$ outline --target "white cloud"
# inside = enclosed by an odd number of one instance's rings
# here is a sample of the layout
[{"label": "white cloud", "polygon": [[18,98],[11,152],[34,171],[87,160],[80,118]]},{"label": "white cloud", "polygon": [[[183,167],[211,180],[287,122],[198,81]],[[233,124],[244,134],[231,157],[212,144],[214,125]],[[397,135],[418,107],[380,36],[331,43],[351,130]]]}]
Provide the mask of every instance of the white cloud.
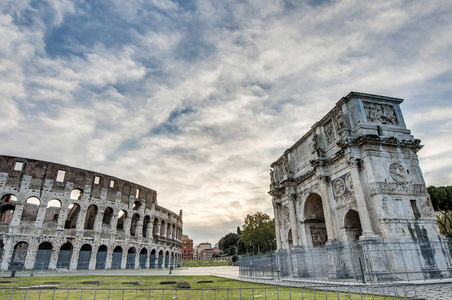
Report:
[{"label": "white cloud", "polygon": [[175,211],[184,209],[185,231],[199,242],[204,237],[214,243],[223,235],[241,225],[246,214],[261,211],[273,214],[268,193],[268,166],[299,138],[343,96],[352,90],[405,98],[402,108],[408,125],[426,146],[419,154],[427,183],[439,185],[451,180],[450,139],[450,91],[452,38],[451,3],[442,1],[418,2],[379,1],[371,3],[349,0],[314,6],[294,2],[288,11],[282,1],[254,1],[177,3],[159,0],[151,3],[142,1],[116,2],[106,7],[96,2],[49,1],[50,10],[30,9],[28,2],[16,1],[0,7],[0,87],[2,91],[0,119],[0,137],[8,142],[4,148],[7,153],[70,164],[128,179],[157,190],[160,204]]}]

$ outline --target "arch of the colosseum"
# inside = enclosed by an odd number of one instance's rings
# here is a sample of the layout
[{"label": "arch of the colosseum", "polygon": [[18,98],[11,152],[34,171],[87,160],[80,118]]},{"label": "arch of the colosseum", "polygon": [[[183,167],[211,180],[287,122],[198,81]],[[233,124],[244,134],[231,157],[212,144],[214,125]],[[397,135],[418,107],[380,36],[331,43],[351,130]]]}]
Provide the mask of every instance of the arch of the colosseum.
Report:
[{"label": "arch of the colosseum", "polygon": [[8,156],[0,156],[0,265],[2,270],[13,269],[120,269],[129,268],[133,269],[177,266],[181,264],[182,213],[176,214],[158,205],[156,191],[115,177],[90,171],[44,161]]}]

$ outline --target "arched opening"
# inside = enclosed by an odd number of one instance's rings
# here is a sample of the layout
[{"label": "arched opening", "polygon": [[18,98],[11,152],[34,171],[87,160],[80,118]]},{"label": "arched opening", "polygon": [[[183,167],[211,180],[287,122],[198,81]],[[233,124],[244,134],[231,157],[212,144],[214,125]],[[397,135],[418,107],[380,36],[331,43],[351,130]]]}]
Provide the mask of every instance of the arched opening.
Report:
[{"label": "arched opening", "polygon": [[168,251],[165,253],[165,268],[168,268],[169,267],[169,263],[170,255]]},{"label": "arched opening", "polygon": [[156,218],[155,217],[153,224],[153,235],[158,235],[159,233],[159,226],[158,228],[159,220]]},{"label": "arched opening", "polygon": [[122,258],[122,248],[119,246],[118,246],[114,248],[113,253],[112,260],[112,264],[111,268],[114,269],[119,269],[121,268]]},{"label": "arched opening", "polygon": [[165,236],[165,234],[166,224],[164,220],[162,220],[160,228],[160,236]]},{"label": "arched opening", "polygon": [[162,249],[159,253],[158,260],[158,268],[163,268],[163,253]]},{"label": "arched opening", "polygon": [[139,268],[146,268],[147,251],[148,250],[144,248],[140,251],[139,260]]},{"label": "arched opening", "polygon": [[171,238],[172,234],[171,229],[172,228],[170,223],[167,224],[166,236],[169,238]]},{"label": "arched opening", "polygon": [[1,198],[0,209],[0,222],[5,223],[9,223],[12,221],[14,213],[16,202],[17,204],[17,199],[14,195],[10,194],[7,194]]},{"label": "arched opening", "polygon": [[71,229],[76,228],[78,216],[80,211],[80,206],[77,204],[70,204],[68,208],[69,210],[65,223],[65,228],[67,229]]},{"label": "arched opening", "polygon": [[304,222],[306,230],[306,235],[311,237],[311,242],[313,247],[320,246],[324,246],[328,238],[326,229],[325,220],[322,202],[320,195],[314,193],[309,196],[306,201],[305,205],[304,214],[305,220]]},{"label": "arched opening", "polygon": [[82,195],[83,193],[81,189],[74,189],[71,191],[70,198],[72,200],[81,200]]},{"label": "arched opening", "polygon": [[16,203],[17,201],[17,197],[11,194],[7,194],[2,197],[1,202],[10,203]]},{"label": "arched opening", "polygon": [[123,210],[121,210],[118,214],[117,224],[116,229],[119,230],[124,230],[124,226],[126,218],[127,218],[127,212]]},{"label": "arched opening", "polygon": [[140,201],[135,201],[133,205],[133,210],[138,210],[140,209],[142,204],[141,203]]},{"label": "arched opening", "polygon": [[89,266],[92,248],[91,245],[87,244],[84,244],[81,248],[79,254],[79,258],[78,262],[77,269],[81,270],[86,269],[84,270],[89,269]]},{"label": "arched opening", "polygon": [[136,249],[134,247],[130,247],[132,248],[129,248],[127,255],[126,269],[134,269],[135,267]]},{"label": "arched opening", "polygon": [[138,214],[134,214],[132,217],[130,229],[130,234],[131,236],[135,236],[136,234],[137,223],[138,223],[140,216]]},{"label": "arched opening", "polygon": [[34,266],[35,269],[39,269],[41,270],[48,269],[50,261],[51,254],[53,246],[50,242],[44,242],[39,245],[37,255],[36,253],[36,258]]},{"label": "arched opening", "polygon": [[57,263],[57,268],[64,268],[69,269],[72,255],[72,251],[73,247],[71,243],[68,242],[68,243],[63,244],[60,248],[60,250]]},{"label": "arched opening", "polygon": [[113,215],[113,209],[109,207],[107,207],[104,212],[103,217],[102,224],[103,228],[105,226],[110,226],[112,217]]},{"label": "arched opening", "polygon": [[25,242],[20,242],[15,245],[13,254],[12,259],[10,265],[10,269],[23,269],[27,254],[28,248],[28,244]]},{"label": "arched opening", "polygon": [[1,206],[0,209],[0,222],[5,223],[9,223],[12,221],[15,209],[15,205],[13,205],[8,203],[6,204]]},{"label": "arched opening", "polygon": [[107,250],[107,246],[105,245],[101,245],[98,249],[98,251],[96,257],[96,264],[95,268],[98,269],[105,269],[106,267]]},{"label": "arched opening", "polygon": [[29,197],[26,201],[23,211],[21,220],[24,221],[29,221],[33,222],[37,220],[36,219],[40,203],[40,202],[39,198],[32,196],[34,197]]},{"label": "arched opening", "polygon": [[148,237],[148,228],[150,221],[150,216],[145,216],[143,221],[142,236],[144,237]]},{"label": "arched opening", "polygon": [[97,206],[93,205],[90,205],[87,210],[86,214],[85,223],[84,229],[91,230],[95,229],[94,228],[95,219],[97,214],[98,210]]},{"label": "arched opening", "polygon": [[155,268],[156,266],[155,262],[156,258],[156,250],[154,249],[151,251],[149,263],[149,268]]},{"label": "arched opening", "polygon": [[353,210],[349,210],[346,214],[344,220],[344,226],[346,230],[348,239],[350,242],[354,242],[359,240],[359,238],[362,234],[362,230],[361,225],[359,214],[357,211]]},{"label": "arched opening", "polygon": [[57,222],[58,220],[59,214],[61,207],[61,202],[57,199],[53,199],[48,202],[44,219],[44,222]]}]

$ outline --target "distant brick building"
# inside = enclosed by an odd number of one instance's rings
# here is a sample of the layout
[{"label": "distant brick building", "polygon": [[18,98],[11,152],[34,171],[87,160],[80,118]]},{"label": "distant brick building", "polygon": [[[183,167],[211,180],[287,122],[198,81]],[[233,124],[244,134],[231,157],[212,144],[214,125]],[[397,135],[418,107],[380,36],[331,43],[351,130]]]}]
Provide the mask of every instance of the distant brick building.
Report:
[{"label": "distant brick building", "polygon": [[193,245],[193,240],[189,239],[187,235],[183,235],[182,238],[182,260],[193,260],[194,256]]}]

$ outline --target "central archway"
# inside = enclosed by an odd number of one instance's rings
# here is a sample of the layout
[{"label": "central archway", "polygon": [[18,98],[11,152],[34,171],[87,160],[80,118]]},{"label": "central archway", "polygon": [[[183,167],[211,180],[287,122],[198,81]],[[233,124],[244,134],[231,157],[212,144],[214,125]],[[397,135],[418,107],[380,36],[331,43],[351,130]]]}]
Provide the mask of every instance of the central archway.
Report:
[{"label": "central archway", "polygon": [[306,236],[310,238],[311,245],[315,247],[325,245],[328,238],[327,233],[324,214],[322,200],[321,196],[313,192],[306,200],[304,208],[304,212]]}]

